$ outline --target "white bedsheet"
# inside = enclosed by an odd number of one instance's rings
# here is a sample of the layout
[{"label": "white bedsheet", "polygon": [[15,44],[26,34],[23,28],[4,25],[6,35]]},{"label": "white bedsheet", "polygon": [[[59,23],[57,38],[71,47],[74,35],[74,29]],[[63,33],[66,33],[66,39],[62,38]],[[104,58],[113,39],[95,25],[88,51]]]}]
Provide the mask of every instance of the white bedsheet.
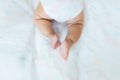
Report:
[{"label": "white bedsheet", "polygon": [[119,0],[113,1],[115,0],[87,0],[85,2],[85,11],[86,17],[83,35],[81,41],[81,45],[79,59],[79,63],[81,72],[80,76],[81,80],[120,80],[120,42],[120,8],[119,4],[120,2]]},{"label": "white bedsheet", "polygon": [[0,0],[0,80],[31,80],[31,75],[32,65],[31,67],[32,61],[33,53],[35,53],[34,42],[34,33],[35,31],[32,16],[31,12],[32,10],[30,5],[30,1],[26,0],[20,0],[22,1],[14,0]]},{"label": "white bedsheet", "polygon": [[[115,0],[86,0],[84,1],[85,23],[82,36],[81,37],[77,44],[75,44],[71,50],[71,54],[68,62],[64,62],[59,55],[59,49],[55,50],[50,49],[49,41],[37,32],[36,40],[37,44],[37,50],[38,54],[36,56],[35,45],[34,47],[35,31],[35,27],[33,21],[33,17],[34,9],[33,2],[36,7],[38,1],[34,0],[0,0],[0,80],[54,80],[120,80],[120,46],[120,8],[119,4],[120,2],[119,0],[113,1]],[[68,29],[64,28],[60,28],[61,31],[62,29],[62,34],[66,33]],[[61,41],[64,39],[65,35],[61,35]],[[56,26],[66,25],[64,24],[60,24]],[[32,63],[35,58],[35,64]],[[57,29],[58,32],[60,30],[58,29]],[[58,23],[54,23],[55,25]],[[79,79],[78,78],[77,76],[79,76]]]}]

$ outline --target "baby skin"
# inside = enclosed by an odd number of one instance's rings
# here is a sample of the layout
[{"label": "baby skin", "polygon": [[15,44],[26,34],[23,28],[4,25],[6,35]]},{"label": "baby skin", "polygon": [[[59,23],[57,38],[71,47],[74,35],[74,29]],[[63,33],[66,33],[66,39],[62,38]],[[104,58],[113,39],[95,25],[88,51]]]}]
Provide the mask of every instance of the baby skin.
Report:
[{"label": "baby skin", "polygon": [[59,37],[53,29],[52,26],[51,21],[55,19],[50,18],[45,12],[41,4],[39,2],[39,4],[36,10],[35,11],[34,20],[35,18],[35,23],[37,26],[40,32],[44,35],[48,37],[51,43],[52,48],[55,49],[58,47],[60,47],[60,53],[62,57],[66,60],[67,60],[69,55],[69,51],[73,44],[80,38],[82,31],[84,19],[83,11],[75,17],[73,19],[66,21],[68,25],[68,31],[67,35],[65,39],[61,44],[59,41]]}]

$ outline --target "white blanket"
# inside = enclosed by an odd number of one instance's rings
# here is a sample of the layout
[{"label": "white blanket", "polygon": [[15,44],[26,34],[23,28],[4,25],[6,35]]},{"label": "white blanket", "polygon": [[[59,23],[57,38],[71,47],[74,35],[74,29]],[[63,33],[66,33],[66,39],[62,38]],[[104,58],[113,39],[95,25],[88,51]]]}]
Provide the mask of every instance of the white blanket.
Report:
[{"label": "white blanket", "polygon": [[[35,28],[33,20],[33,15],[37,2],[36,0],[32,1],[33,0],[0,0],[0,80],[120,80],[120,76],[119,78],[120,72],[120,57],[119,59],[120,53],[120,14],[120,8],[119,4],[120,2],[119,0],[113,1],[115,0],[85,0],[84,3],[85,23],[82,35],[80,39],[77,44],[74,45],[71,50],[70,56],[68,62],[65,62],[59,55],[59,49],[53,51],[50,47],[49,40],[48,40],[44,37],[37,31],[36,36],[36,38],[35,37]],[[67,29],[63,26],[66,25],[62,23],[58,25],[55,25],[59,23],[52,23],[54,24],[56,28],[55,29],[59,32],[61,36],[61,41],[63,40],[67,31]],[[36,39],[37,47],[37,55],[36,52],[34,42],[35,39]],[[58,30],[56,26],[61,26]],[[33,2],[34,4],[35,6],[33,6]]]},{"label": "white blanket", "polygon": [[86,0],[85,3],[85,23],[83,35],[81,39],[81,45],[79,59],[79,63],[81,72],[80,76],[81,80],[120,80],[120,42],[120,8],[119,4],[120,2],[119,0],[113,1],[115,0]]},{"label": "white blanket", "polygon": [[17,0],[0,0],[0,80],[31,80],[31,72],[32,68],[31,68],[33,53],[35,53],[34,42],[34,33],[35,31],[32,16],[31,10],[32,11],[30,4],[30,1],[24,0],[19,1]]}]

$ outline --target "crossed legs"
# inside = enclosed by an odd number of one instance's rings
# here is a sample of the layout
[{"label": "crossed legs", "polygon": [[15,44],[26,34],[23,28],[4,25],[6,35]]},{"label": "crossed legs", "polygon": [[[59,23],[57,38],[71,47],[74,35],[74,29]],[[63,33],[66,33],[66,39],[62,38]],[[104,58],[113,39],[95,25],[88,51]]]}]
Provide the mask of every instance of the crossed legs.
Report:
[{"label": "crossed legs", "polygon": [[51,22],[53,19],[50,18],[45,12],[41,5],[42,4],[39,4],[35,12],[35,23],[38,27],[38,28],[41,33],[49,38],[51,42],[52,48],[55,49],[60,46],[60,50],[61,48],[60,52],[61,56],[66,60],[67,60],[69,55],[69,51],[71,47],[79,38],[81,34],[83,25],[83,20],[84,18],[83,13],[82,11],[79,15],[72,19],[67,21],[68,25],[68,33],[65,39],[62,43],[59,42],[59,38],[58,36],[54,31],[52,27]]}]

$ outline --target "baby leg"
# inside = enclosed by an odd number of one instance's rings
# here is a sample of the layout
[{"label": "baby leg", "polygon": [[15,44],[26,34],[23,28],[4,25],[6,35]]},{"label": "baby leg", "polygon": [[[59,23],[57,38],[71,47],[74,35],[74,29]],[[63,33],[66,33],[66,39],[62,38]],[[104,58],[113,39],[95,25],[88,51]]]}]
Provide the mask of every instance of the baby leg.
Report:
[{"label": "baby leg", "polygon": [[35,20],[35,24],[36,24],[38,28],[41,33],[49,38],[51,42],[52,46],[53,50],[54,49],[56,48],[60,45],[58,36],[54,31],[51,24],[52,19],[49,17],[47,15],[43,9],[41,4],[39,4],[35,12],[35,17],[34,15]]},{"label": "baby leg", "polygon": [[61,55],[66,61],[68,59],[69,51],[72,45],[76,42],[77,42],[78,38],[79,39],[82,32],[84,17],[83,13],[82,11],[79,15],[71,20],[68,21],[68,25],[69,29],[68,27],[68,33],[65,40],[62,42],[61,47]]}]

